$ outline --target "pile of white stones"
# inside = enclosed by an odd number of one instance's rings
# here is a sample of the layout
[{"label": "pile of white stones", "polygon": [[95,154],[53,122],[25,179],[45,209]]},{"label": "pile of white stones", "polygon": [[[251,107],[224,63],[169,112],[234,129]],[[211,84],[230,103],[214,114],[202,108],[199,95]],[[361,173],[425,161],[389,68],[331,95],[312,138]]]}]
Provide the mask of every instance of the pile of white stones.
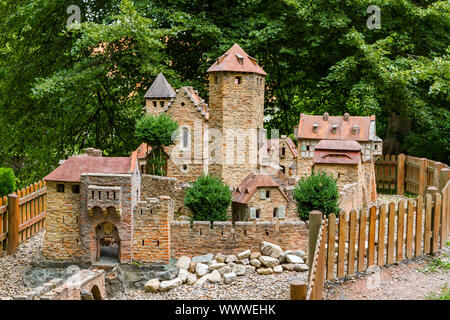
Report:
[{"label": "pile of white stones", "polygon": [[306,258],[304,250],[299,250],[295,251],[291,250],[284,251],[277,245],[263,241],[260,247],[260,252],[251,252],[251,250],[245,250],[237,255],[209,254],[198,256],[191,258],[184,256],[177,261],[178,275],[173,280],[161,281],[157,278],[149,280],[145,286],[145,290],[151,292],[168,291],[183,284],[197,286],[201,286],[206,283],[220,283],[229,284],[236,280],[237,277],[247,275],[255,272],[261,275],[284,272],[282,270],[306,272],[309,268],[305,263]]}]

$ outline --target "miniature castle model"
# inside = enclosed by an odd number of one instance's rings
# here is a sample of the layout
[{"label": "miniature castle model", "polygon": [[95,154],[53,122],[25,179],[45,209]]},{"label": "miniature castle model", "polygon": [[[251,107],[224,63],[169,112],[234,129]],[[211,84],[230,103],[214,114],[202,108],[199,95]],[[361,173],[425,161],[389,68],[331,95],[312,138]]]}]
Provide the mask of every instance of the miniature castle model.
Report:
[{"label": "miniature castle model", "polygon": [[[177,236],[170,233],[174,215],[183,205],[183,185],[192,182],[203,173],[220,177],[234,190],[230,218],[234,221],[263,221],[298,220],[293,199],[286,187],[291,182],[314,171],[324,170],[338,179],[342,208],[351,208],[376,199],[374,164],[376,156],[381,155],[381,141],[375,134],[375,117],[341,117],[301,115],[299,125],[295,130],[298,146],[288,137],[267,140],[263,127],[265,71],[236,43],[208,69],[209,81],[209,105],[204,101],[192,87],[184,87],[174,90],[163,75],[159,74],[145,95],[146,103],[144,109],[146,113],[156,115],[164,112],[179,124],[180,132],[177,143],[167,148],[166,177],[147,176],[146,159],[153,149],[143,143],[128,157],[103,157],[101,150],[87,149],[85,154],[71,157],[43,179],[47,181],[47,224],[43,252],[44,258],[51,260],[96,262],[106,249],[122,263],[134,261],[168,263],[172,254],[171,244],[177,242]],[[274,163],[275,173],[269,174],[265,168],[267,159]]]}]

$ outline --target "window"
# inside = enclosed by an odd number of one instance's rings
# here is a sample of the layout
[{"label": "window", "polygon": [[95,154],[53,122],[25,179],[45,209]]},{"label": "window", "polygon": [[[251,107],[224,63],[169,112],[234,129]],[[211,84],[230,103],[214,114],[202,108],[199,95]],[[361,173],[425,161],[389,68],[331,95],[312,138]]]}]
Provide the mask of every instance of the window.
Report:
[{"label": "window", "polygon": [[96,198],[95,197],[95,193],[93,190],[91,193],[92,199]]},{"label": "window", "polygon": [[72,185],[72,193],[79,194],[80,192],[80,186],[78,185]]},{"label": "window", "polygon": [[273,211],[273,216],[274,218],[278,218],[278,208],[274,208]]},{"label": "window", "polygon": [[266,199],[270,199],[270,190],[266,190]]},{"label": "window", "polygon": [[309,151],[310,151],[310,146],[308,145],[306,145],[306,150]]},{"label": "window", "polygon": [[242,77],[241,76],[237,76],[236,78],[235,76],[235,84],[241,84],[242,82]]},{"label": "window", "polygon": [[214,77],[215,83],[216,84],[218,84],[218,76],[216,76]]},{"label": "window", "polygon": [[98,199],[101,199],[101,191],[98,191]]},{"label": "window", "polygon": [[285,173],[285,166],[280,166],[281,168],[281,172]]},{"label": "window", "polygon": [[185,106],[185,103],[183,102],[181,102],[181,106]]},{"label": "window", "polygon": [[56,186],[57,192],[62,193],[64,193],[64,184],[57,184]]},{"label": "window", "polygon": [[155,101],[153,101],[153,105],[156,109],[157,105],[157,102]]},{"label": "window", "polygon": [[183,164],[182,166],[182,170],[183,172],[187,172],[188,170],[188,165],[187,164]]},{"label": "window", "polygon": [[164,105],[164,101],[160,101],[160,105],[163,109]]},{"label": "window", "polygon": [[261,209],[256,209],[256,219],[260,219],[261,213]]},{"label": "window", "polygon": [[106,199],[109,199],[109,191],[107,191],[106,194]]},{"label": "window", "polygon": [[286,151],[285,147],[282,147],[281,150],[281,156],[284,157],[285,155],[285,151]]},{"label": "window", "polygon": [[182,129],[182,147],[183,149],[187,149],[189,145],[189,129],[185,127],[183,128]]}]

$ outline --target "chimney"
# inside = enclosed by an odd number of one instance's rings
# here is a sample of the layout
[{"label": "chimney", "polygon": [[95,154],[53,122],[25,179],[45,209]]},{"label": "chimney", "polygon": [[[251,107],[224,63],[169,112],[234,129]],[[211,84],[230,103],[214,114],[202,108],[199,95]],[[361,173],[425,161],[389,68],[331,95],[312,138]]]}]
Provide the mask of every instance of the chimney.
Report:
[{"label": "chimney", "polygon": [[92,148],[86,148],[85,150],[85,154],[92,157],[102,157],[102,151],[98,149]]},{"label": "chimney", "polygon": [[348,121],[349,119],[349,115],[350,114],[346,113],[344,115],[344,121]]},{"label": "chimney", "polygon": [[326,111],[323,116],[323,120],[326,121],[328,121],[328,117],[329,115]]}]

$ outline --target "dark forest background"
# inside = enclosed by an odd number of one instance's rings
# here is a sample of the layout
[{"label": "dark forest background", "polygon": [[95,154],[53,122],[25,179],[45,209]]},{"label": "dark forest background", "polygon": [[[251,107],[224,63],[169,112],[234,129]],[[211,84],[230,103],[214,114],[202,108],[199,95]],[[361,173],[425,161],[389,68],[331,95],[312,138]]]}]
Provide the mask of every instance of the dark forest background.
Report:
[{"label": "dark forest background", "polygon": [[[208,100],[206,69],[236,41],[250,55],[255,57],[268,74],[265,107],[267,129],[279,128],[282,134],[292,134],[300,113],[341,115],[347,112],[353,115],[376,115],[378,135],[385,140],[385,152],[394,154],[400,152],[449,163],[450,99],[450,1],[378,0],[325,1],[321,0],[217,0],[122,0],[52,0],[12,0],[0,2],[0,167],[13,167],[20,186],[36,181],[55,168],[59,160],[80,152],[87,147],[101,148],[107,156],[127,156],[140,144],[134,136],[134,127],[144,105],[144,94],[158,73],[162,71],[172,86],[193,85],[204,99]],[[371,30],[366,26],[368,5],[378,5],[381,9],[381,28]],[[81,11],[81,23],[66,27],[69,5],[78,5]]]}]

